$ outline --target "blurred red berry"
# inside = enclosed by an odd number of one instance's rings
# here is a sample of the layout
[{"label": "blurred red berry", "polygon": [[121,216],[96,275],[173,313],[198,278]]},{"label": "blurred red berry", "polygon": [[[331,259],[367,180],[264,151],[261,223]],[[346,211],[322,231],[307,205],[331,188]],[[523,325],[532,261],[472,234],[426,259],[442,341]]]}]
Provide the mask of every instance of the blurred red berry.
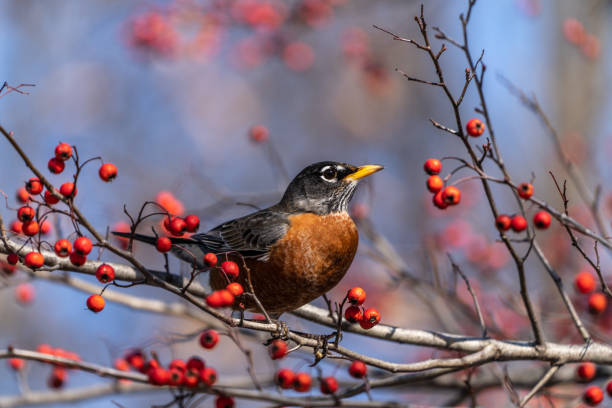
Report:
[{"label": "blurred red berry", "polygon": [[169,385],[174,386],[179,386],[183,384],[185,378],[184,371],[179,370],[174,368],[170,368],[168,371],[169,376],[168,383]]},{"label": "blurred red berry", "polygon": [[25,360],[18,358],[10,358],[8,361],[10,367],[15,371],[22,371],[25,366]]},{"label": "blurred red berry", "polygon": [[69,240],[63,239],[61,239],[56,242],[54,246],[54,250],[57,256],[60,257],[68,257],[72,252],[72,245]]},{"label": "blurred red berry", "polygon": [[297,72],[302,72],[311,68],[314,62],[315,55],[311,46],[302,42],[297,41],[288,44],[283,50],[282,57],[285,64],[291,69]]},{"label": "blurred red berry", "polygon": [[365,311],[361,320],[360,321],[360,326],[364,329],[369,329],[373,327],[379,323],[381,319],[380,313],[374,308],[370,308]]},{"label": "blurred red berry", "polygon": [[222,307],[228,307],[232,306],[235,300],[235,299],[234,295],[228,290],[226,289],[222,289],[218,291],[220,296],[221,302]]},{"label": "blurred red berry", "polygon": [[534,189],[532,184],[524,182],[524,183],[519,184],[518,188],[517,186],[517,191],[520,197],[524,199],[528,199],[533,195]]},{"label": "blurred red berry", "polygon": [[444,184],[443,179],[436,175],[431,175],[427,180],[427,186],[428,190],[432,193],[436,193],[440,191],[441,191],[444,186]]},{"label": "blurred red berry", "polygon": [[52,370],[51,374],[48,380],[48,385],[50,388],[57,389],[62,388],[65,383],[67,379],[67,372],[65,368],[56,366]]},{"label": "blurred red berry", "polygon": [[222,395],[218,395],[216,398],[215,403],[215,407],[218,408],[233,408],[235,405],[234,399],[230,396]]},{"label": "blurred red berry", "polygon": [[431,158],[425,161],[424,168],[425,172],[430,175],[436,175],[440,173],[442,169],[442,164],[440,160],[433,158]]},{"label": "blurred red berry", "polygon": [[55,157],[59,160],[65,161],[69,159],[72,155],[72,148],[69,144],[65,143],[60,143],[56,146],[55,151]]},{"label": "blurred red berry", "polygon": [[237,282],[232,282],[226,286],[226,288],[234,297],[238,297],[244,293],[244,290],[241,284]]},{"label": "blurred red berry", "polygon": [[99,295],[95,294],[93,294],[87,299],[86,303],[88,308],[95,313],[97,313],[103,310],[105,306],[105,301],[103,297]]},{"label": "blurred red berry", "polygon": [[128,371],[130,370],[130,366],[126,359],[121,358],[117,358],[114,362],[114,368],[121,371]]},{"label": "blurred red berry", "polygon": [[40,231],[42,235],[46,235],[50,233],[52,229],[52,224],[47,220],[43,220],[41,224],[40,225]]},{"label": "blurred red berry", "polygon": [[156,249],[160,252],[165,253],[171,250],[172,246],[172,242],[170,238],[163,236],[162,237],[158,237],[156,241]]},{"label": "blurred red berry", "polygon": [[287,343],[281,339],[274,339],[268,348],[269,355],[273,360],[282,359],[287,354],[288,348]]},{"label": "blurred red berry", "polygon": [[607,384],[606,389],[607,393],[611,398],[612,396],[612,380],[610,380]]},{"label": "blurred red berry", "polygon": [[204,369],[205,365],[205,362],[201,358],[194,356],[188,359],[186,363],[186,369],[189,370],[197,371],[198,372]]},{"label": "blurred red berry", "polygon": [[543,211],[538,211],[534,216],[533,221],[536,228],[541,229],[546,229],[550,226],[551,220],[551,216],[548,212],[541,210]]},{"label": "blurred red berry", "polygon": [[192,370],[187,370],[184,374],[183,384],[185,387],[192,388],[197,387],[200,381],[200,372]]},{"label": "blurred red berry", "polygon": [[168,226],[168,230],[174,235],[178,236],[182,236],[186,231],[187,229],[187,225],[184,219],[183,219],[179,217],[173,217]]},{"label": "blurred red berry", "polygon": [[27,203],[31,198],[30,194],[28,192],[25,187],[21,187],[17,190],[16,194],[16,198],[19,203]]},{"label": "blurred red berry", "polygon": [[268,140],[269,132],[267,128],[265,126],[261,125],[254,125],[249,131],[249,136],[252,141],[258,143],[262,143]]},{"label": "blurred red berry", "polygon": [[365,377],[367,373],[367,368],[366,364],[361,361],[353,361],[349,368],[349,373],[352,377],[360,379],[361,378]]},{"label": "blurred red berry", "polygon": [[591,406],[595,406],[602,402],[604,395],[602,389],[597,386],[588,386],[583,395],[583,400],[586,404]]},{"label": "blurred red berry", "polygon": [[35,292],[34,288],[31,284],[27,283],[22,283],[17,285],[15,289],[15,295],[17,302],[23,305],[28,305],[33,301],[35,296]]},{"label": "blurred red berry", "polygon": [[213,291],[212,293],[207,296],[205,300],[208,306],[215,308],[223,307],[223,300],[221,296],[220,291]]},{"label": "blurred red berry", "polygon": [[200,344],[203,348],[207,349],[211,349],[215,347],[219,340],[219,337],[218,332],[212,329],[210,329],[202,332],[199,339]]},{"label": "blurred red berry", "polygon": [[28,193],[32,195],[37,195],[41,193],[43,189],[43,185],[41,181],[36,177],[31,177],[26,183],[25,187]]},{"label": "blurred red berry", "polygon": [[205,367],[200,373],[200,377],[203,383],[208,386],[211,386],[215,384],[217,380],[217,374],[216,370],[210,367]]},{"label": "blurred red berry", "polygon": [[284,368],[279,370],[278,371],[275,376],[275,383],[283,389],[289,389],[293,387],[294,380],[295,378],[295,374],[292,370]]},{"label": "blurred red berry", "polygon": [[11,265],[15,265],[19,262],[19,258],[17,254],[13,253],[11,253],[7,255],[7,262]]},{"label": "blurred red berry", "polygon": [[589,381],[593,379],[595,377],[596,373],[596,366],[594,363],[590,362],[584,362],[579,365],[576,370],[576,373],[579,379],[585,381]]},{"label": "blurred red berry", "polygon": [[102,264],[97,268],[96,275],[97,280],[102,283],[107,283],[113,281],[115,278],[115,272],[113,267],[107,264]]},{"label": "blurred red berry", "polygon": [[179,359],[175,359],[171,361],[169,365],[169,369],[172,369],[184,372],[187,370],[187,363],[183,360]]},{"label": "blurred red berry", "polygon": [[582,23],[574,18],[567,18],[563,24],[563,31],[564,35],[568,42],[573,43],[571,44],[579,45],[583,43],[586,35],[586,32]]},{"label": "blurred red berry", "polygon": [[64,171],[65,165],[64,161],[55,158],[51,158],[48,163],[48,168],[51,173],[55,174],[59,174]]},{"label": "blurred red berry", "polygon": [[22,234],[23,232],[23,224],[21,221],[17,220],[16,220],[11,223],[11,228],[10,226],[11,231],[17,234]]},{"label": "blurred red berry", "polygon": [[117,168],[114,164],[110,163],[105,163],[100,167],[99,172],[99,176],[102,180],[106,182],[110,182],[114,180],[116,178],[117,174]]},{"label": "blurred red berry", "polygon": [[338,389],[338,383],[335,377],[326,377],[321,380],[320,389],[323,394],[334,394]]},{"label": "blurred red berry", "polygon": [[511,226],[514,232],[521,232],[527,228],[527,222],[525,218],[520,215],[516,215],[512,217],[511,222]]},{"label": "blurred red berry", "polygon": [[70,262],[75,266],[80,266],[84,265],[87,261],[87,257],[86,255],[82,255],[74,251],[70,254],[69,258]]},{"label": "blurred red berry", "polygon": [[138,371],[141,371],[145,364],[145,358],[141,350],[132,350],[126,355],[125,359],[129,364],[131,367]]},{"label": "blurred red berry", "polygon": [[446,204],[451,205],[455,205],[459,203],[461,198],[461,193],[459,189],[457,187],[453,186],[448,186],[442,190],[442,199]]},{"label": "blurred red berry", "polygon": [[312,383],[312,379],[310,375],[304,372],[300,372],[295,375],[293,382],[293,387],[295,391],[300,392],[306,392],[310,390]]},{"label": "blurred red berry", "polygon": [[581,293],[586,294],[590,293],[594,291],[596,286],[596,282],[595,277],[591,273],[587,271],[583,271],[576,275],[574,283],[577,290]]},{"label": "blurred red berry", "polygon": [[191,214],[191,215],[186,216],[184,220],[186,224],[186,226],[187,232],[194,233],[199,229],[200,223],[199,217],[195,215]]},{"label": "blurred red berry", "polygon": [[443,193],[444,192],[440,191],[436,193],[435,193],[432,199],[433,203],[437,208],[442,209],[446,209],[449,205],[444,201],[443,197]]},{"label": "blurred red berry", "polygon": [[82,236],[80,237],[79,237],[74,241],[73,246],[75,252],[81,255],[87,255],[92,251],[93,247],[93,245],[90,239],[86,237]]},{"label": "blurred red berry", "polygon": [[217,263],[217,256],[213,253],[206,253],[204,257],[204,262],[206,266],[210,267],[214,267]]},{"label": "blurred red berry", "polygon": [[31,220],[33,221],[29,221],[22,224],[22,233],[27,236],[32,236],[37,235],[40,229],[39,223],[37,221]]},{"label": "blurred red berry", "polygon": [[469,120],[466,125],[466,129],[468,134],[473,137],[477,137],[481,136],[484,133],[485,129],[485,125],[480,119],[474,118],[470,120]]},{"label": "blurred red berry", "polygon": [[20,221],[25,222],[30,221],[34,219],[36,215],[36,212],[32,207],[28,206],[23,206],[19,208],[17,213],[17,217]]},{"label": "blurred red berry", "polygon": [[159,367],[155,368],[151,368],[147,373],[149,381],[152,385],[162,386],[168,384],[170,380],[170,374],[166,369]]},{"label": "blurred red berry", "polygon": [[44,258],[42,254],[37,252],[30,252],[25,256],[24,261],[25,265],[31,268],[32,269],[36,269],[42,267],[44,264]]},{"label": "blurred red berry", "polygon": [[507,231],[511,226],[511,219],[508,215],[502,214],[500,214],[496,219],[496,228],[501,231]]},{"label": "blurred red berry", "polygon": [[173,194],[167,191],[161,191],[156,195],[155,201],[163,208],[171,214],[178,215],[182,215],[184,211],[183,204],[179,200],[175,198]]},{"label": "blurred red berry", "polygon": [[590,313],[596,315],[600,314],[604,312],[607,306],[607,300],[606,296],[602,293],[594,293],[590,295],[588,302],[588,308]]},{"label": "blurred red berry", "polygon": [[75,197],[77,194],[77,189],[72,182],[66,182],[61,185],[60,188],[59,192],[66,197]]},{"label": "blurred red berry", "polygon": [[239,273],[239,268],[237,264],[235,262],[231,261],[226,261],[221,264],[221,267],[223,271],[230,279],[234,279],[238,277]]},{"label": "blurred red berry", "polygon": [[44,197],[45,202],[49,205],[53,205],[58,203],[59,202],[59,198],[55,197],[49,190],[45,190]]},{"label": "blurred red berry", "polygon": [[366,298],[366,292],[360,287],[352,287],[354,288],[350,289],[347,295],[347,300],[353,305],[361,305],[365,302]]}]

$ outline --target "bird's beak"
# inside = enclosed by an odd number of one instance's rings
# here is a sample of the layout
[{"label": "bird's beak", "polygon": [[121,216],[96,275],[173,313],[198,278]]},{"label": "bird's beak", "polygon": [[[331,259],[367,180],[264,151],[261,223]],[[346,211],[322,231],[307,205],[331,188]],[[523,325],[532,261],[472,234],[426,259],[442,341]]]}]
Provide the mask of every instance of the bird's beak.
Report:
[{"label": "bird's beak", "polygon": [[383,169],[384,167],[380,165],[366,165],[358,167],[356,171],[346,176],[343,180],[348,182],[360,179],[370,175]]}]

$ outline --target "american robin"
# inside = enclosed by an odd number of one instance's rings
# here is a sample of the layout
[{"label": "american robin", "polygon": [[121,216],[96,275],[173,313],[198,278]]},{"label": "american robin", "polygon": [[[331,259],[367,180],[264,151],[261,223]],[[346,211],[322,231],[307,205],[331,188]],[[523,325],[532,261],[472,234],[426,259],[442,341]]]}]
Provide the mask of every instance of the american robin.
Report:
[{"label": "american robin", "polygon": [[[305,168],[291,181],[279,203],[245,216],[224,223],[205,233],[195,234],[188,238],[171,238],[175,255],[199,269],[206,269],[203,258],[205,254],[211,252],[236,262],[242,270],[237,280],[247,289],[247,275],[249,275],[255,294],[266,311],[271,315],[277,316],[284,312],[292,311],[326,293],[342,279],[352,262],[358,246],[358,234],[356,226],[346,210],[360,179],[384,168],[378,165],[366,165],[358,167],[344,163],[327,161],[313,164]],[[212,268],[210,272],[210,286],[215,290],[225,288],[229,281],[220,268]],[[155,245],[156,238],[134,233],[133,239]],[[247,299],[245,307],[256,311],[255,303]],[[120,236],[129,237],[129,233],[116,233]]]}]

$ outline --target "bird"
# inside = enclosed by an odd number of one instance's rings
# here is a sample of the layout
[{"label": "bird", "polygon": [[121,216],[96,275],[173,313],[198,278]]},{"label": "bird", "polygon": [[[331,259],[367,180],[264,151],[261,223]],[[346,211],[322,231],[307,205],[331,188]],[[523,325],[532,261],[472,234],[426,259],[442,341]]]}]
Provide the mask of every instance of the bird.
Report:
[{"label": "bird", "polygon": [[[214,290],[224,289],[230,281],[220,268],[208,268],[204,261],[204,254],[214,253],[222,259],[237,262],[241,272],[235,280],[248,289],[248,277],[260,305],[247,296],[241,307],[256,312],[264,312],[276,317],[296,309],[323,295],[336,286],[345,275],[355,256],[358,245],[358,230],[348,211],[348,206],[360,181],[364,178],[383,169],[382,165],[367,165],[359,166],[333,161],[322,161],[307,166],[290,182],[280,201],[274,205],[223,223],[205,233],[194,234],[187,238],[171,237],[173,254],[199,270],[209,270],[209,285]],[[113,232],[116,235],[155,245],[157,237],[140,234]]]}]

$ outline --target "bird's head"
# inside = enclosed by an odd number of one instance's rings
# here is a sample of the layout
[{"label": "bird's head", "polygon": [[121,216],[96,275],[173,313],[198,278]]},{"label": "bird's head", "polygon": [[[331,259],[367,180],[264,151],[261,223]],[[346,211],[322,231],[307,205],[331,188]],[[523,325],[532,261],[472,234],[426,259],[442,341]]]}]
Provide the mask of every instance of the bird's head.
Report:
[{"label": "bird's head", "polygon": [[344,163],[326,161],[313,164],[302,170],[290,183],[280,203],[284,207],[290,210],[296,210],[321,214],[326,214],[346,211],[359,181],[367,176],[383,169],[381,165],[372,165],[356,166]]}]

